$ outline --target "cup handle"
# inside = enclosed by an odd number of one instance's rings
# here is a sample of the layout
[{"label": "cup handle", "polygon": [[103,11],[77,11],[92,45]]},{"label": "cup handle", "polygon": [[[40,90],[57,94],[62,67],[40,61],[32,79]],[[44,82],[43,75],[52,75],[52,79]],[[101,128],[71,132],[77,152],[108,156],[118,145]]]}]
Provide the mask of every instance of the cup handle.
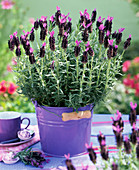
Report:
[{"label": "cup handle", "polygon": [[28,120],[28,124],[27,125],[24,129],[27,129],[30,124],[30,119],[26,117],[21,120],[21,125],[23,121],[23,120],[27,119]]}]

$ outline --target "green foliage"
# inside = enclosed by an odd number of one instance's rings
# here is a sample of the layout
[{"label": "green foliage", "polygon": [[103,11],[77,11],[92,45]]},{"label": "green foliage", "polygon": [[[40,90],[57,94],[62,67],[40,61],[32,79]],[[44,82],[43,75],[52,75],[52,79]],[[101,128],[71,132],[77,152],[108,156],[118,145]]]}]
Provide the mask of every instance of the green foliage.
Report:
[{"label": "green foliage", "polygon": [[31,101],[27,101],[29,100],[25,97],[21,95],[16,94],[10,95],[10,98],[9,96],[5,96],[3,99],[1,95],[0,98],[0,111],[17,111],[21,113],[34,113],[35,111],[34,105],[33,105]]},{"label": "green foliage", "polygon": [[[94,109],[94,113],[101,114],[112,114],[116,113],[117,108],[122,114],[129,114],[130,112],[130,107],[129,105],[131,101],[134,103],[138,101],[134,94],[134,90],[132,89],[129,90],[127,95],[126,90],[126,89],[124,85],[119,81],[115,83],[115,85],[113,90],[109,93],[105,101],[100,102]],[[139,113],[138,111],[139,107],[137,109],[137,113]]]}]

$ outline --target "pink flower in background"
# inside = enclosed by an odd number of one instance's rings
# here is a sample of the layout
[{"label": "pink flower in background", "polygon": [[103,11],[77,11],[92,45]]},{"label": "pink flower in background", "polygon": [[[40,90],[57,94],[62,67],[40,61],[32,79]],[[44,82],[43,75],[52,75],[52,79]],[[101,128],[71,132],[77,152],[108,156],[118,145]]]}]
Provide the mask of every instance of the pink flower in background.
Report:
[{"label": "pink flower in background", "polygon": [[1,83],[0,81],[0,93],[5,93],[7,89],[5,85],[6,81],[4,79]]},{"label": "pink flower in background", "polygon": [[139,57],[137,57],[132,61],[135,63],[139,63]]},{"label": "pink flower in background", "polygon": [[15,93],[15,92],[18,87],[18,85],[17,87],[14,83],[10,82],[9,85],[8,89],[8,93],[11,94]]},{"label": "pink flower in background", "polygon": [[126,86],[130,86],[130,75],[128,74],[126,78],[123,80],[123,84]]},{"label": "pink flower in background", "polygon": [[14,4],[12,0],[2,0],[0,4],[2,5],[2,9],[11,9],[12,8]]},{"label": "pink flower in background", "polygon": [[17,65],[16,57],[13,57],[12,60],[12,65]]},{"label": "pink flower in background", "polygon": [[131,64],[132,63],[128,60],[124,62],[123,65],[122,71],[125,72],[127,72]]},{"label": "pink flower in background", "polygon": [[12,72],[12,68],[8,63],[7,68],[8,73],[9,72]]},{"label": "pink flower in background", "polygon": [[29,22],[33,25],[34,25],[35,19],[33,18],[29,18]]},{"label": "pink flower in background", "polygon": [[139,84],[138,82],[135,86],[135,96],[139,96]]}]

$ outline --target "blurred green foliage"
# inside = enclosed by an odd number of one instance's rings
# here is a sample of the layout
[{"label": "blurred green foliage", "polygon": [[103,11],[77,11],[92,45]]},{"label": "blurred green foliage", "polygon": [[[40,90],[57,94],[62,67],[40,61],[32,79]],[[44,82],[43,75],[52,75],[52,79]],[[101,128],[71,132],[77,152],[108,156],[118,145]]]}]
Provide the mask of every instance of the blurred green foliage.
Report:
[{"label": "blurred green foliage", "polygon": [[118,110],[123,114],[129,114],[130,112],[130,102],[136,103],[138,104],[137,111],[138,115],[139,113],[139,100],[138,100],[139,98],[134,95],[135,91],[133,89],[129,89],[128,92],[129,93],[126,93],[126,89],[125,86],[120,82],[122,81],[117,81],[117,82],[114,87],[113,91],[110,93],[109,94],[105,100],[106,101],[101,102],[97,105],[96,105],[94,109],[94,113],[101,114],[112,114],[116,113],[116,110]]},{"label": "blurred green foliage", "polygon": [[0,100],[0,111],[17,111],[21,113],[33,113],[35,112],[35,108],[31,101],[27,101],[29,100],[23,96],[19,95],[16,95],[15,97],[11,99],[6,101],[7,102]]},{"label": "blurred green foliage", "polygon": [[7,65],[10,61],[13,56],[13,54],[9,52],[8,45],[7,41],[8,43],[9,35],[12,34],[14,33],[12,32],[18,31],[18,32],[20,35],[23,28],[23,25],[22,25],[25,19],[26,14],[27,10],[28,9],[22,8],[22,3],[24,3],[20,0],[14,0],[14,4],[12,8],[13,9],[2,9],[1,4],[0,7],[0,50],[0,72],[1,76],[0,77],[0,81],[4,79],[10,79],[12,80],[14,78],[10,77],[11,76],[5,78],[5,74],[4,73],[7,67]]}]

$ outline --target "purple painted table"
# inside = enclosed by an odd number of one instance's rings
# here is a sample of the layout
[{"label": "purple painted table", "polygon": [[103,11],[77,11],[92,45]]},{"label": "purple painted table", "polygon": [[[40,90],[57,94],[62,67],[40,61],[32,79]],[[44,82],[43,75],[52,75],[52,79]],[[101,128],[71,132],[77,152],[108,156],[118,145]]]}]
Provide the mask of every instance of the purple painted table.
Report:
[{"label": "purple painted table", "polygon": [[[106,144],[109,145],[115,145],[115,138],[114,138],[112,129],[111,125],[111,121],[110,117],[113,115],[108,115],[104,114],[100,115],[101,114],[94,114],[93,116],[92,129],[92,133],[91,141],[93,142],[93,146],[95,147],[99,145],[97,140],[97,136],[99,133],[99,131],[106,135]],[[11,165],[7,165],[2,162],[0,162],[0,170],[12,170],[10,169],[17,170],[23,170],[34,169],[38,169],[40,168],[35,168],[29,165],[26,165],[26,167],[23,163],[19,162],[15,164]],[[57,167],[61,166],[65,166],[64,160],[66,159],[62,158],[49,157],[50,161],[50,162],[45,165],[44,168],[44,169],[48,169]],[[74,165],[77,166],[81,166],[81,162],[82,163],[85,165],[92,165],[91,161],[89,159],[88,155],[81,155],[83,156],[73,157],[71,158]],[[22,117],[26,117],[30,118],[31,122],[32,126],[33,125],[37,124],[36,115],[33,113],[22,113]],[[123,115],[122,117],[125,122],[125,126],[123,134],[129,134],[131,131],[131,127],[127,121],[128,119],[128,115]],[[39,141],[38,143],[33,145],[32,147],[41,149],[41,146]],[[139,121],[137,122],[137,126],[139,126]],[[98,155],[98,162],[99,160],[99,153]],[[139,119],[139,115],[138,118]],[[105,120],[105,124],[104,122]],[[112,149],[111,151],[113,151]]]}]

